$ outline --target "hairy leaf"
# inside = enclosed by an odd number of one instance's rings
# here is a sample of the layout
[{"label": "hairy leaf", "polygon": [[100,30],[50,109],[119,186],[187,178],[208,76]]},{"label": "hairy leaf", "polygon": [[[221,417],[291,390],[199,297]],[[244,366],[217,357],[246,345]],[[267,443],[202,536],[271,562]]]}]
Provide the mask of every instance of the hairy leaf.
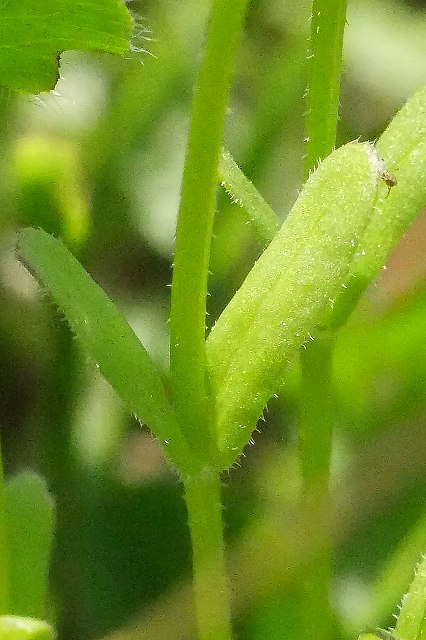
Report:
[{"label": "hairy leaf", "polygon": [[168,455],[182,471],[190,459],[186,446],[176,422],[174,413],[166,397],[160,376],[150,357],[131,328],[102,289],[98,286],[62,243],[40,229],[27,228],[20,232],[17,247],[18,255],[41,284],[45,286],[56,303],[62,311],[80,342],[106,379],[119,394],[132,412],[148,425],[160,440]]},{"label": "hairy leaf", "polygon": [[351,265],[347,280],[347,287],[341,294],[327,322],[336,327],[344,324],[362,292],[384,265],[391,251],[412,223],[417,215],[426,204],[426,86],[408,101],[394,118],[377,143],[378,152],[383,158],[395,184],[390,188],[383,183],[380,189],[380,194],[371,219],[360,242]]},{"label": "hairy leaf", "polygon": [[215,325],[207,341],[207,350],[213,389],[216,400],[216,415],[219,447],[223,456],[222,465],[227,466],[233,462],[249,439],[259,417],[268,400],[279,387],[282,374],[306,341],[314,338],[317,325],[321,320],[324,311],[332,305],[342,287],[358,244],[373,213],[381,179],[382,165],[373,146],[369,144],[352,143],[339,149],[326,159],[310,178],[281,229],[254,267]]},{"label": "hairy leaf", "polygon": [[43,0],[39,2],[32,0],[0,0],[0,85],[19,91],[36,93],[53,89],[59,77],[59,54],[66,50],[102,51],[120,55],[129,50],[129,44],[132,28],[131,16],[122,0],[52,0]]}]

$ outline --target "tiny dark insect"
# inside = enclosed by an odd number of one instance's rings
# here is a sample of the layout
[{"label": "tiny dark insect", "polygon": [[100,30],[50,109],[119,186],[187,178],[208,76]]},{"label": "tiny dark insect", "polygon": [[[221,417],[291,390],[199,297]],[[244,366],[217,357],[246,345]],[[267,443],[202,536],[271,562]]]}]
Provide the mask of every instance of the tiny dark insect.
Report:
[{"label": "tiny dark insect", "polygon": [[389,189],[396,185],[397,185],[397,180],[395,176],[386,170],[382,172],[381,176],[380,176],[385,183],[389,188]]},{"label": "tiny dark insect", "polygon": [[388,188],[388,191],[386,197],[389,195],[391,188],[397,185],[397,181],[396,177],[385,169],[383,169],[380,174],[380,178],[384,181]]}]

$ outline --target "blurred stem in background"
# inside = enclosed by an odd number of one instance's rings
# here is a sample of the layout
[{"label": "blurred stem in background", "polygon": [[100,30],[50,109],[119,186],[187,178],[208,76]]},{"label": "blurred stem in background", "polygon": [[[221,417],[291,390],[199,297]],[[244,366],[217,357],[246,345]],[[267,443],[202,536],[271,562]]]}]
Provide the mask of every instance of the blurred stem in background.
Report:
[{"label": "blurred stem in background", "polygon": [[306,525],[305,536],[312,536],[312,528],[316,531],[315,535],[320,542],[311,560],[304,569],[302,576],[304,604],[301,608],[303,619],[303,629],[306,638],[311,638],[314,628],[317,637],[325,640],[332,637],[332,615],[329,598],[330,585],[332,573],[332,533],[331,510],[329,490],[333,416],[331,375],[334,344],[333,336],[326,333],[315,336],[315,341],[307,345],[306,350],[301,352],[301,381],[300,394],[301,398],[299,442],[299,456],[303,482],[302,511]]},{"label": "blurred stem in background", "polygon": [[46,386],[48,390],[46,412],[47,419],[40,440],[40,457],[44,462],[42,469],[48,480],[50,489],[55,497],[57,516],[57,523],[54,540],[52,571],[52,578],[59,607],[59,615],[57,629],[59,636],[67,640],[78,640],[83,632],[76,612],[81,609],[81,596],[79,587],[82,577],[83,564],[81,560],[81,540],[75,533],[82,530],[85,516],[83,495],[85,480],[80,475],[73,455],[72,436],[72,426],[80,388],[82,374],[80,353],[68,326],[55,318],[52,338],[54,348],[49,380]]},{"label": "blurred stem in background", "polygon": [[4,488],[3,468],[1,450],[1,445],[0,447],[0,615],[9,613],[9,572],[8,568],[9,562],[7,526],[5,493]]},{"label": "blurred stem in background", "polygon": [[[302,607],[304,637],[308,639],[329,640],[333,634],[333,618],[329,600],[332,569],[331,516],[329,498],[329,487],[333,415],[331,378],[334,336],[328,332],[318,335],[301,350],[301,363],[302,373],[300,395],[301,409],[300,414],[299,457],[303,481],[302,514],[311,512],[317,515],[316,528],[323,533],[322,543],[317,553],[307,567],[302,584],[304,603]],[[312,8],[310,38],[308,54],[308,81],[307,96],[305,178],[313,171],[318,162],[328,156],[335,146],[339,102],[343,39],[346,16],[346,0],[314,0]],[[311,531],[307,528],[305,536],[309,536]]]}]

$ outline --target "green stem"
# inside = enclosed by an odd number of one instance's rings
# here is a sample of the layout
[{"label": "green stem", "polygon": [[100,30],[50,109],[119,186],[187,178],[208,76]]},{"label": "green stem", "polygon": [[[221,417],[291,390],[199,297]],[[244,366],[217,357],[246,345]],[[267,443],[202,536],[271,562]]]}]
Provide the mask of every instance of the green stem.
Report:
[{"label": "green stem", "polygon": [[10,597],[9,572],[9,553],[8,544],[7,521],[4,484],[1,445],[0,447],[0,615],[2,615],[10,613],[9,609]]},{"label": "green stem", "polygon": [[301,352],[301,397],[302,401],[299,430],[299,456],[303,482],[303,496],[302,507],[307,530],[314,527],[321,542],[316,553],[308,565],[307,572],[302,585],[304,601],[303,614],[304,637],[319,640],[328,640],[332,635],[332,615],[329,600],[329,591],[332,574],[329,482],[333,416],[331,386],[332,358],[334,343],[332,335],[320,335]]},{"label": "green stem", "polygon": [[[303,586],[304,601],[304,630],[307,638],[315,637],[319,640],[328,640],[332,634],[332,614],[329,601],[329,592],[331,577],[332,554],[330,528],[329,486],[332,430],[331,373],[332,369],[333,335],[328,333],[319,336],[301,352],[302,381],[301,398],[302,403],[299,452],[304,486],[303,506],[309,523],[323,531],[321,548],[308,569],[309,574]],[[308,87],[307,100],[305,177],[309,175],[319,161],[331,153],[335,145],[338,115],[343,39],[346,16],[346,0],[313,0],[311,23],[310,45],[308,59]]]},{"label": "green stem", "polygon": [[205,47],[204,58],[200,70],[192,108],[188,146],[183,178],[181,198],[176,237],[176,246],[173,277],[170,327],[171,335],[171,370],[177,411],[182,429],[197,451],[197,455],[209,456],[208,448],[212,449],[212,433],[206,433],[205,426],[211,424],[206,375],[205,334],[205,323],[208,271],[220,147],[234,59],[245,12],[247,0],[213,0]]},{"label": "green stem", "polygon": [[[9,567],[9,554],[8,543],[7,522],[4,483],[1,441],[0,442],[0,615],[11,613],[9,610],[10,598]],[[8,89],[4,88],[0,90],[0,133],[3,134],[3,128],[8,120],[6,114],[10,104],[10,94]]]},{"label": "green stem", "polygon": [[184,482],[186,499],[193,550],[193,566],[195,601],[199,634],[199,640],[232,640],[230,607],[230,598],[224,554],[222,515],[220,492],[220,475],[215,469],[207,468],[195,477],[187,478]]},{"label": "green stem", "polygon": [[395,637],[407,640],[426,640],[426,554],[425,554],[416,570],[416,574],[408,592],[403,601],[395,630]]},{"label": "green stem", "polygon": [[308,56],[308,83],[306,125],[306,148],[305,171],[306,177],[320,159],[323,159],[330,154],[335,144],[337,127],[342,59],[343,36],[346,18],[346,0],[313,0],[311,23],[310,45]]},{"label": "green stem", "polygon": [[[332,395],[331,388],[332,361],[334,344],[333,335],[326,333],[319,335],[301,351],[302,363],[309,363],[310,367],[302,367],[302,375],[301,382],[303,402],[301,409],[301,428],[299,440],[300,452],[300,462],[305,484],[308,490],[314,490],[328,480],[331,449]],[[315,437],[312,437],[311,426],[315,424]]]}]

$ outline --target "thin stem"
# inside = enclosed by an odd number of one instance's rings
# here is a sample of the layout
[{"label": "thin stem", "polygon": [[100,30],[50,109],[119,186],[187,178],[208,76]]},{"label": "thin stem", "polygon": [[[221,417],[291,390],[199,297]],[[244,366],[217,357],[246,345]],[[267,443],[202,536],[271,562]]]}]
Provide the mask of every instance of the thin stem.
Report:
[{"label": "thin stem", "polygon": [[207,468],[196,477],[187,478],[184,482],[193,550],[193,568],[195,601],[199,634],[199,640],[232,640],[230,607],[230,598],[224,554],[222,515],[220,492],[220,477],[218,472],[213,469]]},{"label": "thin stem", "polygon": [[[6,509],[4,483],[1,441],[0,442],[0,615],[6,614],[10,613],[9,609],[10,599],[9,571],[9,558]],[[3,127],[7,121],[5,113],[9,107],[11,96],[10,91],[3,87],[0,91],[0,127]]]},{"label": "thin stem", "polygon": [[[321,549],[308,568],[308,575],[303,585],[304,603],[304,629],[306,638],[314,637],[318,640],[328,640],[332,634],[332,615],[329,599],[332,564],[332,550],[330,526],[329,485],[333,413],[332,409],[331,384],[332,359],[334,340],[331,332],[316,337],[301,353],[302,381],[301,396],[302,401],[299,451],[304,487],[303,507],[312,525],[312,512],[317,527],[323,532]],[[308,56],[308,85],[307,100],[305,178],[319,161],[331,153],[335,145],[338,115],[343,39],[346,16],[346,0],[313,0],[311,22],[310,46]]]},{"label": "thin stem", "polygon": [[301,352],[301,410],[299,430],[299,456],[303,482],[303,513],[308,527],[314,526],[320,542],[317,551],[307,567],[307,573],[303,580],[304,605],[303,609],[303,625],[306,638],[314,637],[319,640],[328,640],[332,635],[332,615],[329,600],[329,592],[332,569],[331,551],[332,547],[330,525],[330,508],[329,483],[333,414],[331,384],[332,358],[334,343],[332,336],[320,335]]},{"label": "thin stem", "polygon": [[315,166],[319,160],[330,154],[335,144],[337,127],[342,59],[343,37],[346,18],[346,0],[313,0],[311,23],[310,45],[308,55],[308,82],[306,124],[306,147],[305,170],[306,177]]},{"label": "thin stem", "polygon": [[199,74],[192,110],[187,154],[184,172],[176,238],[176,246],[173,277],[170,327],[171,333],[171,369],[176,406],[181,427],[200,455],[206,454],[206,448],[213,448],[205,429],[211,422],[206,375],[205,336],[205,321],[208,271],[217,179],[218,161],[230,84],[236,50],[248,0],[214,0],[209,21],[204,57]]},{"label": "thin stem", "polygon": [[[302,360],[309,362],[311,366],[302,369],[302,388],[304,401],[301,411],[302,427],[308,427],[315,423],[315,438],[305,429],[301,431],[299,440],[301,457],[300,461],[306,486],[313,489],[328,476],[331,448],[331,439],[330,418],[332,414],[331,385],[332,361],[334,343],[333,334],[329,335],[324,332],[302,350]],[[326,389],[327,393],[322,393]]]},{"label": "thin stem", "polygon": [[10,595],[9,572],[9,555],[8,544],[7,521],[3,472],[1,445],[0,447],[0,615],[9,614]]},{"label": "thin stem", "polygon": [[426,554],[425,554],[416,570],[416,574],[408,592],[403,601],[395,630],[395,636],[398,638],[404,638],[404,640],[426,640]]}]

